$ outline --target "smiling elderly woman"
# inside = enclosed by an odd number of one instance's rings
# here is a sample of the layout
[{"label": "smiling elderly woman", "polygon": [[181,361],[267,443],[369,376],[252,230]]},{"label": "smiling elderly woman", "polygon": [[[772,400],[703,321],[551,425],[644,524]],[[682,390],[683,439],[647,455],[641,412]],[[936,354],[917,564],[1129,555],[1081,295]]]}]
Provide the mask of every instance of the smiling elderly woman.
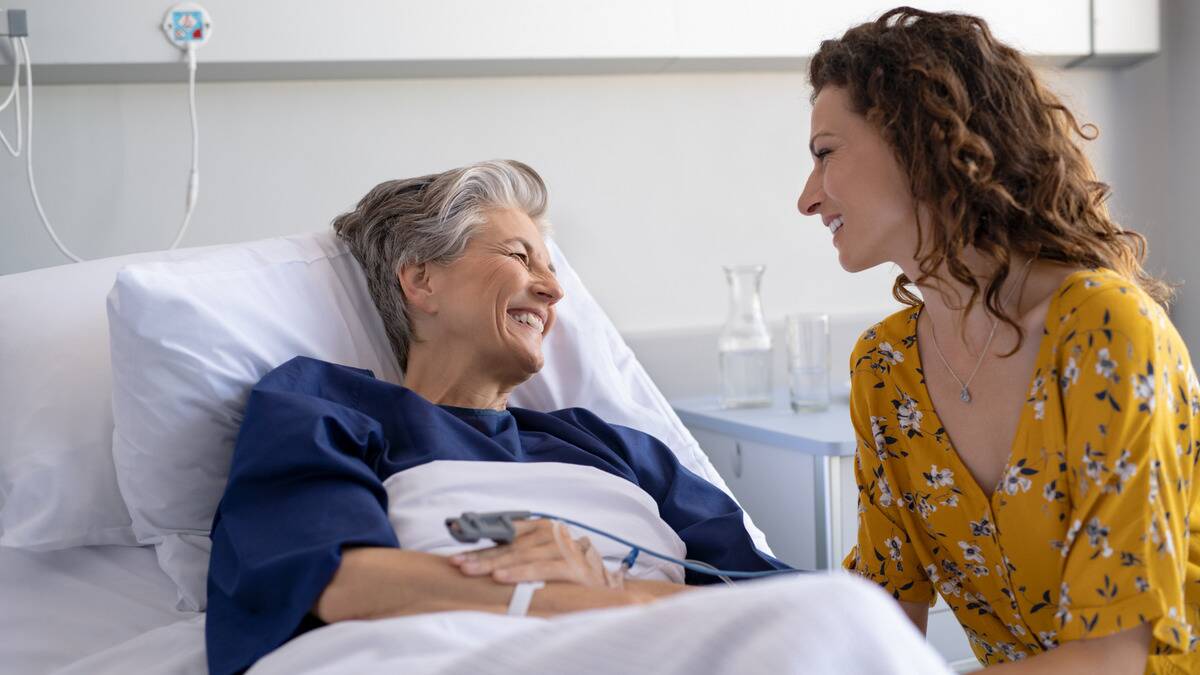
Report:
[{"label": "smiling elderly woman", "polygon": [[363,267],[396,356],[405,372],[405,388],[377,380],[369,372],[299,357],[265,375],[248,399],[226,490],[213,526],[207,629],[210,669],[217,673],[239,672],[289,639],[326,623],[456,610],[506,613],[516,581],[548,580],[527,610],[543,617],[580,610],[645,602],[711,579],[668,565],[639,561],[624,581],[599,564],[599,553],[618,560],[629,551],[574,539],[542,521],[521,521],[514,544],[465,555],[444,529],[444,518],[468,510],[537,509],[576,518],[634,538],[644,545],[726,569],[769,570],[787,567],[756,549],[743,525],[743,512],[727,494],[682,467],[668,448],[647,434],[606,423],[582,408],[545,413],[507,407],[509,393],[543,367],[542,345],[563,295],[543,239],[547,194],[541,178],[524,163],[496,160],[419,178],[384,182],[333,224]]}]

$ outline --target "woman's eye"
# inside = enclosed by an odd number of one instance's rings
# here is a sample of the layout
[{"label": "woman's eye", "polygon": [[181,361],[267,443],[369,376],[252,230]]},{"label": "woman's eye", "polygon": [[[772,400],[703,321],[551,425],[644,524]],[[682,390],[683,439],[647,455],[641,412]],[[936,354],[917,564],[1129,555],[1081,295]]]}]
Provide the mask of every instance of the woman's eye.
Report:
[{"label": "woman's eye", "polygon": [[528,254],[527,256],[526,253],[514,252],[509,255],[518,259],[524,265],[528,268],[529,262]]},{"label": "woman's eye", "polygon": [[815,157],[819,160],[824,159],[827,155],[831,153],[832,151],[828,149],[823,149],[816,152]]}]

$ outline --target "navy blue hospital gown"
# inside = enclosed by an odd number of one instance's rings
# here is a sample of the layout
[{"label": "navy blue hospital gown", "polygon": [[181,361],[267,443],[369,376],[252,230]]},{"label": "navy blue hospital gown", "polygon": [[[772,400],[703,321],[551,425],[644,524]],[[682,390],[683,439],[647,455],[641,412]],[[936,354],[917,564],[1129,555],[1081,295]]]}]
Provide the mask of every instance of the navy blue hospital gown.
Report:
[{"label": "navy blue hospital gown", "polygon": [[[286,641],[322,624],[309,612],[338,569],[343,548],[362,546],[397,547],[398,541],[387,516],[388,497],[382,482],[393,474],[436,460],[556,462],[594,467],[635,483],[658,503],[660,515],[686,545],[688,557],[725,569],[766,570],[788,567],[756,549],[744,526],[742,510],[724,492],[680,465],[670,449],[650,435],[608,423],[579,407],[544,413],[515,408],[491,415],[431,403],[409,390],[377,379],[370,372],[298,356],[269,373],[252,389],[234,452],[228,483],[213,523],[206,632],[209,669],[213,674],[240,673]],[[712,583],[714,578],[687,571],[686,583]]]}]

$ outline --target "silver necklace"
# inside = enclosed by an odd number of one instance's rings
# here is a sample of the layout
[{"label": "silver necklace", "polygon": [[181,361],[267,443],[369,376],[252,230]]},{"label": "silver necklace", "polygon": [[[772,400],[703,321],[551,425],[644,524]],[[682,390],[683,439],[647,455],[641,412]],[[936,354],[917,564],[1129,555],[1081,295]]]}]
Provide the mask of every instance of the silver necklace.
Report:
[{"label": "silver necklace", "polygon": [[[949,373],[961,387],[960,400],[968,405],[971,401],[971,395],[969,391],[969,385],[974,379],[987,355],[1000,321],[997,317],[993,322],[988,338],[973,370],[965,382],[959,378],[944,356],[936,338],[936,330],[931,318],[930,327],[930,332],[936,352]],[[1004,304],[1008,304],[1017,288],[1022,287],[1035,257],[1031,257],[1024,267],[1022,273],[1021,281],[1011,289],[1005,299]]]}]

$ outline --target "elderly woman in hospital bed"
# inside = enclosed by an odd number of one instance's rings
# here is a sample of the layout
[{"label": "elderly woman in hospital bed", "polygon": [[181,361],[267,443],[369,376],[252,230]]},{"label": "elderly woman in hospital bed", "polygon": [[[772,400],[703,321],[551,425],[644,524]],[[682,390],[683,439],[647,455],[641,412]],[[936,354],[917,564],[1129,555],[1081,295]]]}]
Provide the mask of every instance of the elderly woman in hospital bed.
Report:
[{"label": "elderly woman in hospital bed", "polygon": [[[848,580],[797,579],[751,585],[753,589],[681,595],[661,604],[655,601],[716,579],[645,555],[629,560],[630,548],[602,539],[591,541],[546,520],[519,521],[512,544],[475,550],[452,539],[443,521],[463,511],[538,510],[582,521],[658,551],[725,570],[780,571],[787,566],[755,547],[737,503],[720,489],[682,466],[667,447],[648,434],[611,424],[580,408],[541,413],[507,405],[511,391],[542,369],[542,340],[555,324],[555,306],[564,295],[544,241],[547,194],[539,175],[522,163],[496,160],[421,178],[384,182],[333,224],[360,263],[405,378],[403,387],[379,380],[366,371],[307,358],[295,358],[265,375],[249,396],[225,492],[213,525],[206,638],[211,672],[240,672],[291,639],[327,624],[467,611],[483,635],[496,637],[553,623],[559,641],[599,639],[589,624],[544,620],[571,612],[636,605],[651,606],[592,616],[627,626],[633,633],[602,649],[613,668],[658,669],[656,627],[676,615],[698,617],[692,658],[711,664],[704,652],[733,622],[756,625],[753,651],[728,662],[731,667],[753,663],[810,668],[834,656],[796,653],[797,633],[813,630],[805,603],[824,596],[826,620],[853,622],[828,602],[850,598],[860,621],[878,621],[861,613],[873,605],[873,590]],[[939,666],[936,658],[899,640],[888,646],[869,640],[882,660]],[[307,635],[259,664],[312,664],[320,651]],[[679,664],[677,643],[666,657]]]}]

